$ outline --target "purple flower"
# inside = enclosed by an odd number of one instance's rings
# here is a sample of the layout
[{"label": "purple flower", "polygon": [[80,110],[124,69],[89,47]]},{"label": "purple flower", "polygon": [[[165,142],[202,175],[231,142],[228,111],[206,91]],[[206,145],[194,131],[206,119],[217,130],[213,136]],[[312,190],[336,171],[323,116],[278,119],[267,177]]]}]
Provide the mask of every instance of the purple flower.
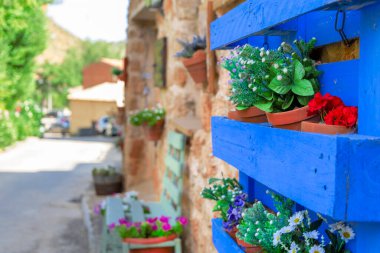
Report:
[{"label": "purple flower", "polygon": [[116,227],[115,223],[112,223],[108,225],[108,229],[111,230],[112,230]]},{"label": "purple flower", "polygon": [[171,230],[171,225],[168,223],[164,223],[166,224],[163,224],[162,228],[164,231],[168,231]]},{"label": "purple flower", "polygon": [[162,216],[158,219],[163,223],[168,223],[170,218],[171,217],[164,216]]},{"label": "purple flower", "polygon": [[121,218],[120,220],[119,218],[119,224],[122,225],[127,225],[128,223],[128,222],[125,218]]},{"label": "purple flower", "polygon": [[159,219],[156,217],[154,218],[149,218],[148,217],[147,222],[151,224],[153,223],[157,223],[155,222]]},{"label": "purple flower", "polygon": [[229,211],[228,209],[227,215],[228,221],[237,222],[242,218],[242,208],[238,207],[236,207],[230,206]]},{"label": "purple flower", "polygon": [[101,208],[100,204],[97,204],[95,205],[93,210],[96,215],[99,215],[101,212]]},{"label": "purple flower", "polygon": [[137,222],[133,223],[133,226],[137,227],[135,228],[140,228],[142,223],[140,222]]},{"label": "purple flower", "polygon": [[237,71],[234,67],[234,69],[232,69],[232,72],[235,73]]},{"label": "purple flower", "polygon": [[184,226],[188,224],[188,219],[187,218],[182,216],[183,217],[178,217],[176,220],[182,225]]},{"label": "purple flower", "polygon": [[245,202],[247,198],[247,194],[243,193],[241,194],[240,194],[235,197],[234,204],[237,207],[243,207],[245,204]]},{"label": "purple flower", "polygon": [[155,224],[154,223],[151,227],[153,231],[156,231],[158,228],[159,227]]}]

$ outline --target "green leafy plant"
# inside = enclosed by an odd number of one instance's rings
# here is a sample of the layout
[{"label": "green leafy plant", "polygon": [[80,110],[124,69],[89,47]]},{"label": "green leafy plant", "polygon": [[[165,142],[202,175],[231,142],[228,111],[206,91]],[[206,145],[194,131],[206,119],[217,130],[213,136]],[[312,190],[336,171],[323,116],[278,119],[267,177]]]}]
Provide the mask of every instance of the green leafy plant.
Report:
[{"label": "green leafy plant", "polygon": [[184,48],[181,51],[177,52],[175,56],[179,58],[191,58],[196,51],[198,50],[202,50],[206,48],[206,39],[205,37],[197,36],[193,36],[193,40],[189,42],[184,40],[177,39],[178,43]]},{"label": "green leafy plant", "polygon": [[157,122],[163,120],[165,117],[165,111],[162,107],[158,106],[158,107],[151,109],[145,109],[136,113],[131,115],[130,118],[130,123],[134,126],[140,126],[144,124],[146,124],[149,126],[153,126],[157,124]]},{"label": "green leafy plant", "polygon": [[316,42],[315,38],[307,42],[300,40],[294,40],[295,49],[284,41],[277,50],[268,50],[256,48],[248,45],[234,49],[229,57],[224,58],[221,65],[230,72],[231,79],[230,100],[235,104],[237,109],[245,109],[254,106],[266,112],[279,112],[288,111],[298,107],[306,106],[313,96],[319,89],[319,84],[317,78],[320,73],[315,67],[315,62],[309,56]]},{"label": "green leafy plant", "polygon": [[113,69],[112,67],[112,73],[114,76],[118,76],[122,74],[124,72],[118,68],[114,67]]}]

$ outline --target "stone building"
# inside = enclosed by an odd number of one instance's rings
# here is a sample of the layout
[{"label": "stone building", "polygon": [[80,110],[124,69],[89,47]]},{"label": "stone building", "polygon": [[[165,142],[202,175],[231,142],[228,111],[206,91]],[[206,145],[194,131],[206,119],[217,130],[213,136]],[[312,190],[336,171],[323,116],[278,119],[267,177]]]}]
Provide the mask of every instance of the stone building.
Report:
[{"label": "stone building", "polygon": [[[207,51],[208,67],[208,83],[200,84],[194,83],[180,59],[173,57],[181,48],[176,39],[184,39],[189,40],[195,35],[206,36],[208,29],[208,23],[216,16],[224,13],[234,6],[243,1],[221,0],[213,1],[201,0],[163,0],[161,7],[147,5],[145,1],[131,0],[129,8],[127,53],[128,60],[125,104],[127,115],[134,111],[147,107],[151,107],[159,103],[167,110],[165,128],[162,139],[156,143],[146,141],[141,128],[126,124],[126,130],[124,156],[124,167],[127,190],[136,188],[143,183],[151,183],[155,186],[146,190],[159,193],[161,188],[161,180],[165,169],[164,160],[167,145],[166,136],[169,130],[176,130],[182,132],[188,136],[188,149],[186,155],[186,166],[184,174],[183,215],[189,217],[190,224],[184,236],[184,252],[205,253],[216,252],[212,244],[211,234],[212,202],[201,199],[200,194],[201,190],[207,183],[209,177],[231,176],[237,176],[236,170],[220,160],[212,156],[210,121],[211,115],[226,115],[231,106],[226,98],[228,91],[227,83],[228,77],[226,72],[220,69],[215,62],[228,52],[218,51],[216,57],[214,52]],[[155,62],[155,43],[166,37],[167,50],[165,54],[166,58],[165,85],[158,87],[153,78]]]}]

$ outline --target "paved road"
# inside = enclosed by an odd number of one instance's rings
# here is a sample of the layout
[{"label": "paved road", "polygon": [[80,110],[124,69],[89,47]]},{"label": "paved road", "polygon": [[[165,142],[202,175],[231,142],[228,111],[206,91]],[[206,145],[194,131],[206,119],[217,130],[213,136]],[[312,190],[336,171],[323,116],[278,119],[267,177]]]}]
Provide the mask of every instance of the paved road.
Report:
[{"label": "paved road", "polygon": [[114,148],[113,139],[107,139],[101,137],[71,138],[29,139],[0,154],[0,253],[89,253],[86,231],[82,217],[81,198],[91,187],[91,170],[94,165],[104,164],[115,165],[120,165],[120,153]]}]

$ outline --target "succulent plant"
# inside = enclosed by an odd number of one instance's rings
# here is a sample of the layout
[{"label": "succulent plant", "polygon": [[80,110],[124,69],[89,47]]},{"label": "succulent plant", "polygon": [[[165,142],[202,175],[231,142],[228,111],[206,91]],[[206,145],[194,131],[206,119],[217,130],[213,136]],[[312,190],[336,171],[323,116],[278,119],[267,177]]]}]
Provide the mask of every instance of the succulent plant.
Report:
[{"label": "succulent plant", "polygon": [[175,54],[176,57],[183,58],[191,58],[193,55],[197,50],[201,50],[206,48],[206,39],[207,38],[196,35],[194,37],[193,35],[193,40],[191,42],[183,40],[177,39],[178,43],[182,45],[183,49]]}]

